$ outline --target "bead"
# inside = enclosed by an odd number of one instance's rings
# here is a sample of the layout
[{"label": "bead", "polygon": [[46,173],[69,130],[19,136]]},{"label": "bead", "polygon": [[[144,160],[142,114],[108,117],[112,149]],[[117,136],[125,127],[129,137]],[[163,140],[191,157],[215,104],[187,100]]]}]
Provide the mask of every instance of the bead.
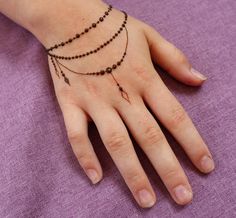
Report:
[{"label": "bead", "polygon": [[79,38],[80,36],[80,34],[76,34],[76,38]]},{"label": "bead", "polygon": [[103,71],[102,69],[100,72],[101,75],[104,75],[105,73],[104,69]]},{"label": "bead", "polygon": [[117,67],[117,65],[115,64],[111,67],[114,69],[118,68]]},{"label": "bead", "polygon": [[112,72],[112,68],[108,67],[106,70],[107,73],[111,73]]},{"label": "bead", "polygon": [[94,29],[96,27],[96,23],[93,23],[92,26]]},{"label": "bead", "polygon": [[118,60],[117,65],[120,66],[121,64],[120,60],[119,62]]},{"label": "bead", "polygon": [[71,43],[72,41],[72,39],[70,39],[67,41]]},{"label": "bead", "polygon": [[118,90],[123,91],[123,88],[121,87],[118,88],[120,89]]},{"label": "bead", "polygon": [[99,75],[101,73],[97,72],[96,75]]},{"label": "bead", "polygon": [[109,15],[109,13],[107,12],[105,12],[105,15]]},{"label": "bead", "polygon": [[87,28],[83,31],[87,33],[89,30],[88,28]]},{"label": "bead", "polygon": [[61,46],[64,46],[66,44],[63,42],[62,41]]},{"label": "bead", "polygon": [[105,18],[101,17],[99,18],[100,22],[103,22],[104,19]]}]

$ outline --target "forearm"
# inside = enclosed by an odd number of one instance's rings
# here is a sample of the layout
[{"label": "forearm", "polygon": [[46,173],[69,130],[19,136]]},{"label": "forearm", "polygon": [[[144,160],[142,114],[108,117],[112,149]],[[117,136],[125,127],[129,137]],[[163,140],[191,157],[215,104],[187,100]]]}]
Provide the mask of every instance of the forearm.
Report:
[{"label": "forearm", "polygon": [[104,11],[106,4],[99,0],[53,0],[55,1],[47,0],[34,0],[36,1],[28,0],[0,0],[0,11],[15,22],[19,24],[31,32],[47,47],[51,42],[63,39],[68,32],[69,29],[73,29],[78,28],[82,25],[85,25],[91,22],[92,19],[96,17]]}]

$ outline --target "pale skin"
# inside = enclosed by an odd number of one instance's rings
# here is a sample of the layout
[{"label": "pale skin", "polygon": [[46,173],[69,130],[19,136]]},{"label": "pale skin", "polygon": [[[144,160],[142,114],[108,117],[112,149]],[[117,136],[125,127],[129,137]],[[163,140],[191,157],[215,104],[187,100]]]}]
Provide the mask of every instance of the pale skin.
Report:
[{"label": "pale skin", "polygon": [[[71,82],[71,86],[67,85],[63,80],[58,78],[49,62],[50,70],[57,98],[63,114],[69,140],[73,150],[82,168],[94,184],[100,181],[103,175],[101,166],[88,136],[88,122],[94,122],[106,148],[138,204],[144,208],[152,207],[157,199],[147,175],[139,161],[128,133],[128,129],[148,157],[156,171],[159,175],[176,204],[184,205],[192,201],[193,195],[192,188],[184,171],[166,139],[156,120],[157,119],[166,127],[179,143],[197,169],[203,173],[210,173],[214,168],[213,158],[206,144],[200,135],[187,113],[182,106],[165,85],[152,64],[152,60],[158,64],[176,79],[185,84],[192,86],[201,86],[207,78],[192,68],[190,63],[182,52],[172,44],[163,38],[155,29],[129,15],[127,26],[129,34],[129,43],[127,55],[121,67],[113,73],[116,78],[129,95],[131,105],[121,97],[114,81],[110,75],[89,77],[67,74]],[[69,0],[65,1],[61,0],[50,1],[42,0],[35,1],[25,0],[20,1],[14,0],[0,0],[0,11],[7,16],[34,34],[43,45],[47,48],[58,42],[66,40],[89,25],[107,10],[107,4],[99,0]],[[76,42],[62,49],[58,49],[55,53],[66,56],[77,52],[90,50],[106,40],[119,26],[122,22],[122,13],[114,8],[106,21],[99,27]],[[78,71],[91,71],[102,68],[115,61],[123,51],[125,40],[124,31],[115,41],[95,55],[80,61],[62,62],[71,68]],[[153,114],[148,109],[147,104]]]}]

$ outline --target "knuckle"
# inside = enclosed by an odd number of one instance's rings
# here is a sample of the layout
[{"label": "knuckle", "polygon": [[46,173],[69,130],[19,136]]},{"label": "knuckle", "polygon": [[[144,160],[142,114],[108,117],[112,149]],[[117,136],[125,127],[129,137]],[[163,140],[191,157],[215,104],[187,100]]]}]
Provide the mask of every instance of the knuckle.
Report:
[{"label": "knuckle", "polygon": [[153,126],[149,126],[145,128],[144,135],[146,144],[151,146],[155,144],[158,144],[164,140],[164,137],[162,132],[161,129],[158,128]]},{"label": "knuckle", "polygon": [[85,138],[86,140],[85,134],[80,133],[78,132],[72,131],[68,131],[67,136],[68,134],[68,138],[72,145],[73,144],[80,144],[85,142]]},{"label": "knuckle", "polygon": [[57,90],[56,94],[58,98],[65,99],[71,99],[72,97],[72,92],[66,87],[61,87],[61,88]]},{"label": "knuckle", "polygon": [[128,145],[129,143],[128,137],[127,137],[123,134],[115,132],[114,132],[109,135],[107,141],[106,139],[106,144],[110,151],[112,152],[116,152],[122,150],[123,147]]},{"label": "knuckle", "polygon": [[131,171],[131,172],[128,173],[126,177],[126,178],[128,182],[132,187],[139,186],[139,185],[142,181],[143,176],[140,174],[141,173]]},{"label": "knuckle", "polygon": [[169,126],[172,128],[176,128],[184,122],[187,117],[187,115],[185,111],[181,105],[179,105],[177,106],[171,110],[171,112],[169,120]]},{"label": "knuckle", "polygon": [[81,149],[78,149],[74,151],[74,153],[76,157],[82,166],[86,166],[89,165],[89,164],[91,161],[93,157],[87,152],[86,152]]},{"label": "knuckle", "polygon": [[167,171],[166,171],[163,177],[164,180],[166,181],[170,181],[178,177],[179,175],[178,171],[179,172],[177,169],[172,169]]},{"label": "knuckle", "polygon": [[152,71],[151,70],[147,70],[147,67],[139,66],[134,66],[133,69],[136,74],[138,79],[142,81],[142,82],[146,84],[147,87],[154,82],[152,81],[157,78],[157,73],[152,73]]},{"label": "knuckle", "polygon": [[188,60],[186,56],[185,56],[183,52],[173,45],[174,49],[174,53],[177,59],[177,62],[181,64],[181,65],[185,65],[188,64]]},{"label": "knuckle", "polygon": [[65,105],[77,105],[78,99],[76,95],[70,90],[66,87],[61,87],[63,88],[58,89],[55,93],[60,105],[61,105],[62,108]]},{"label": "knuckle", "polygon": [[100,97],[101,97],[101,90],[97,85],[90,81],[85,81],[84,84],[86,88],[87,91],[91,97],[97,97],[95,98]]}]

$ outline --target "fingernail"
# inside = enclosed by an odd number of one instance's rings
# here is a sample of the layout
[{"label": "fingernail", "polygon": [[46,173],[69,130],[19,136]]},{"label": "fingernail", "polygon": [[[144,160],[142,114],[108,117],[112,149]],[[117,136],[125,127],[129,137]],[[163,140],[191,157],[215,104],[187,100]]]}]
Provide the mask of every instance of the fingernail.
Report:
[{"label": "fingernail", "polygon": [[193,194],[182,185],[178,185],[180,186],[175,187],[174,192],[176,197],[181,204],[184,204],[189,202],[190,201],[191,201]]},{"label": "fingernail", "polygon": [[138,193],[140,202],[143,207],[152,207],[155,203],[154,199],[150,192],[145,189],[142,190],[138,192],[140,193]]},{"label": "fingernail", "polygon": [[88,176],[92,182],[94,184],[95,184],[99,181],[99,177],[96,171],[92,169],[88,169],[86,172]]},{"label": "fingernail", "polygon": [[201,160],[201,165],[204,170],[204,171],[209,172],[213,170],[215,166],[214,167],[214,163],[212,159],[208,156],[204,156]]},{"label": "fingernail", "polygon": [[206,80],[208,78],[202,74],[198,71],[193,68],[191,68],[191,72],[197,77],[202,80]]}]

